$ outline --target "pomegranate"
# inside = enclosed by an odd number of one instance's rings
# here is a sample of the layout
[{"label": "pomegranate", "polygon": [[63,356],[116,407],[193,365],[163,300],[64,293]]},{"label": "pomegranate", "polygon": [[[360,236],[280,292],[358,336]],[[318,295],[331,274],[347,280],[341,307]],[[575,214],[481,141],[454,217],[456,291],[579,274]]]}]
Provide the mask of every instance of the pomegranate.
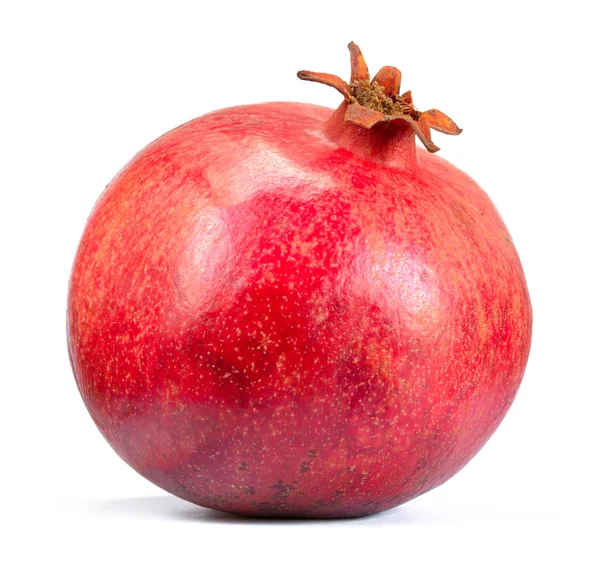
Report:
[{"label": "pomegranate", "polygon": [[[89,218],[72,268],[68,300],[68,347],[77,384],[91,416],[114,450],[141,475],[173,494],[202,506],[247,515],[334,517],[362,516],[394,507],[445,482],[476,454],[500,423],[512,403],[524,373],[531,340],[531,308],[521,264],[510,237],[491,201],[473,180],[436,155],[430,132],[461,133],[453,121],[438,110],[416,111],[410,92],[400,95],[400,71],[386,66],[371,80],[360,49],[351,42],[351,78],[349,84],[332,75],[300,71],[299,78],[334,86],[345,98],[337,110],[300,103],[271,103],[230,108],[205,115],[169,132],[142,150],[108,186]],[[417,137],[427,150],[416,148]]]}]

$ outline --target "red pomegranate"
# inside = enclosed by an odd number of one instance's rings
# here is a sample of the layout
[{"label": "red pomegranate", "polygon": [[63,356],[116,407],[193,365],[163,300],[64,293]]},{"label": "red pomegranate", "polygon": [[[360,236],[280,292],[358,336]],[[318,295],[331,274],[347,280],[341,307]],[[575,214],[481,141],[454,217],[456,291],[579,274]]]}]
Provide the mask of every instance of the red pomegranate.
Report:
[{"label": "red pomegranate", "polygon": [[[99,200],[87,224],[73,265],[68,301],[69,352],[78,387],[95,423],[118,454],[139,473],[169,492],[202,506],[248,515],[343,517],[367,515],[393,507],[444,483],[475,455],[505,416],[522,380],[531,340],[531,308],[521,264],[509,235],[490,199],[471,178],[435,155],[429,128],[452,134],[461,131],[440,111],[417,112],[408,93],[399,96],[400,71],[386,66],[371,80],[358,46],[350,44],[352,73],[349,85],[332,75],[301,71],[300,78],[334,86],[345,98],[338,110],[298,103],[272,103],[231,108],[205,115],[169,132],[145,148],[115,178]],[[416,148],[415,135],[430,152]]]}]

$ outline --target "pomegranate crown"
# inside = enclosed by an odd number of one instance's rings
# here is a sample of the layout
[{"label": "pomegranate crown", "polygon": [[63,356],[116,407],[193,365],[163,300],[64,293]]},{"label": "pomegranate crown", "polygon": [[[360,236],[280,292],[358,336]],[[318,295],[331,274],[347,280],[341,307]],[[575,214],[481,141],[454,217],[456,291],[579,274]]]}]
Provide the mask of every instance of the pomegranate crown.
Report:
[{"label": "pomegranate crown", "polygon": [[431,129],[452,135],[458,135],[463,131],[447,115],[434,108],[421,113],[414,106],[410,90],[400,96],[401,71],[391,66],[383,66],[372,80],[360,48],[352,41],[348,46],[351,57],[351,76],[349,84],[335,75],[302,70],[297,73],[299,79],[325,84],[338,90],[344,97],[347,107],[344,120],[370,130],[377,123],[400,119],[407,122],[429,152],[435,152],[440,149],[431,140]]}]

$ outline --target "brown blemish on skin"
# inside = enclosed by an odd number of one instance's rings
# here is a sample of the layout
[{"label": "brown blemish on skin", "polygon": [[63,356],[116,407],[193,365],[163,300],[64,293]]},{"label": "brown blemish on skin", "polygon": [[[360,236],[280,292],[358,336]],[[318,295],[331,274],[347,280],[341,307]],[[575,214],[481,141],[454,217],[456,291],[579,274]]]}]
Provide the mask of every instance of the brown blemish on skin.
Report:
[{"label": "brown blemish on skin", "polygon": [[269,487],[277,492],[273,495],[273,499],[284,499],[288,498],[291,493],[296,487],[296,483],[292,484],[288,484],[283,482],[282,480],[278,480],[278,481]]}]

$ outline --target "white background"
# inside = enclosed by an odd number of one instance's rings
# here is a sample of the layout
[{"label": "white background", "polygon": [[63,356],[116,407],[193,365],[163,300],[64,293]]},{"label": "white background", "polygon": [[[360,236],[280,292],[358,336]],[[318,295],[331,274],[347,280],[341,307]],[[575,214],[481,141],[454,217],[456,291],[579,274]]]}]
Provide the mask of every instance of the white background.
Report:
[{"label": "white background", "polygon": [[[393,1],[201,2],[35,2],[3,1],[0,10],[0,133],[1,467],[3,531],[0,552],[2,562],[420,562],[600,562],[598,510],[599,294],[599,56],[600,52],[594,1]],[[68,363],[64,328],[67,281],[78,240],[94,202],[114,174],[144,145],[180,123],[219,107],[272,100],[294,100],[338,106],[339,94],[320,85],[299,82],[294,73],[302,68],[349,75],[347,44],[352,39],[361,46],[373,72],[386,63],[400,67],[419,108],[439,107],[465,128],[460,138],[436,136],[442,155],[473,176],[492,197],[512,233],[525,268],[534,307],[534,341],[524,382],[515,404],[499,430],[473,462],[446,485],[402,507],[368,519],[336,522],[252,521],[201,509],[163,493],[126,466],[100,437],[80,400]]]}]

